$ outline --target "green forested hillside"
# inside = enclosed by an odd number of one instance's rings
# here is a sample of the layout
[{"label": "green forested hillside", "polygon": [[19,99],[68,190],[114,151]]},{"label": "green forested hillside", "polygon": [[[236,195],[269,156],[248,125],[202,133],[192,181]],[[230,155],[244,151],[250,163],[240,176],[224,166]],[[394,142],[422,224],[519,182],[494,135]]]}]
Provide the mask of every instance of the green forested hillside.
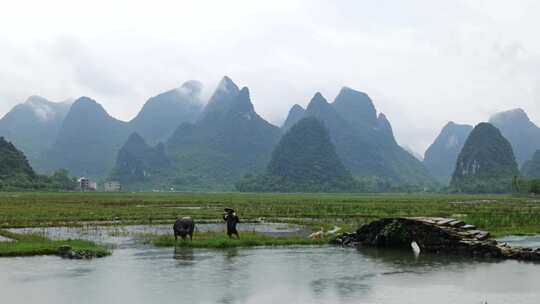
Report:
[{"label": "green forested hillside", "polygon": [[24,154],[20,151],[11,143],[7,141],[2,137],[0,137],[0,179],[5,180],[14,178],[18,178],[30,180],[34,179],[38,176],[36,174],[29,164],[29,163]]},{"label": "green forested hillside", "polygon": [[153,187],[159,187],[159,184],[164,182],[164,179],[170,171],[170,162],[165,153],[164,145],[160,143],[155,147],[150,147],[142,137],[137,133],[133,133],[118,153],[116,164],[109,179],[120,181],[124,189],[134,189],[139,190],[144,189],[149,190]]},{"label": "green forested hillside", "polygon": [[247,177],[236,185],[240,191],[257,192],[325,192],[356,191],[356,184],[350,173],[344,166],[337,156],[334,146],[331,141],[327,130],[321,121],[313,117],[309,117],[301,120],[291,128],[282,138],[272,154],[272,158],[265,173],[254,177]]},{"label": "green forested hillside", "polygon": [[528,160],[523,164],[521,172],[524,177],[533,178],[540,178],[540,150],[537,150],[533,156],[532,159]]},{"label": "green forested hillside", "polygon": [[49,177],[36,174],[30,165],[25,155],[10,142],[6,141],[3,137],[0,137],[0,191],[27,190],[73,190],[75,187],[75,181],[69,177],[67,171],[63,170],[59,170]]},{"label": "green forested hillside", "polygon": [[221,82],[203,111],[199,120],[193,124],[184,123],[180,126],[166,143],[166,150],[174,168],[176,176],[171,182],[171,186],[176,189],[191,190],[233,190],[235,182],[248,172],[262,172],[270,157],[270,153],[281,135],[280,129],[270,124],[257,114],[251,102],[248,88],[239,89],[227,76]]},{"label": "green forested hillside", "polygon": [[366,184],[370,184],[369,189],[377,191],[390,191],[397,188],[413,188],[421,189],[425,186],[435,183],[424,165],[398,145],[394,138],[392,128],[385,115],[381,113],[377,116],[377,112],[370,98],[364,93],[348,88],[343,88],[338,95],[333,103],[329,103],[319,92],[313,97],[304,113],[304,117],[313,116],[323,121],[328,130],[332,141],[336,147],[336,151],[339,157],[355,177],[363,180]]},{"label": "green forested hillside", "polygon": [[511,145],[502,135],[498,129],[489,123],[479,123],[471,132],[465,143],[463,148],[458,157],[455,169],[450,186],[453,191],[472,193],[503,193],[512,191],[512,179],[520,174]]}]

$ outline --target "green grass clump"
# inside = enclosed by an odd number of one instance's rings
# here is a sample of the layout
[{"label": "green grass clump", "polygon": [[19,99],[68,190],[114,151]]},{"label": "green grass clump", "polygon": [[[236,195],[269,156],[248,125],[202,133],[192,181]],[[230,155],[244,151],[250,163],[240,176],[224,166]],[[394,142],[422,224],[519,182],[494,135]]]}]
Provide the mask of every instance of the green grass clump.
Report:
[{"label": "green grass clump", "polygon": [[[313,240],[306,237],[293,236],[289,237],[275,237],[254,232],[242,232],[239,239],[231,239],[223,233],[211,232],[205,232],[203,233],[196,233],[194,236],[193,241],[179,239],[176,243],[176,247],[201,248],[210,248],[219,249],[243,247],[268,246],[279,246],[302,245],[320,245],[327,244],[329,240]],[[170,236],[160,236],[155,238],[151,241],[155,246],[162,247],[175,247],[175,242],[174,237]]]},{"label": "green grass clump", "polygon": [[112,254],[106,248],[90,241],[82,240],[51,240],[37,235],[27,234],[16,234],[4,230],[0,230],[0,235],[11,239],[14,241],[0,242],[0,257],[28,256],[45,255],[59,255],[59,247],[67,245],[67,246],[71,247],[72,251],[80,254],[84,256],[103,257]]}]

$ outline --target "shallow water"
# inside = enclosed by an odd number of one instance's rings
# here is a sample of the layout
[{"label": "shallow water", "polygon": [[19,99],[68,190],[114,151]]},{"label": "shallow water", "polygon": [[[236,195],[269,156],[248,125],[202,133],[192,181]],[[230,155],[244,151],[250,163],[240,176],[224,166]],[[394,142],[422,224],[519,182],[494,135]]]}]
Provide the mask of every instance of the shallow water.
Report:
[{"label": "shallow water", "polygon": [[[0,258],[0,303],[53,303],[57,304],[80,303],[330,303],[491,303],[540,303],[540,264],[509,261],[476,260],[425,255],[415,258],[412,252],[366,249],[359,250],[329,246],[235,249],[226,250],[156,248],[135,242],[133,235],[160,227],[131,226],[121,233],[102,227],[86,230],[86,238],[106,242],[116,242],[120,244],[110,257],[88,261],[66,260],[52,256],[17,258]],[[298,227],[268,226],[256,228],[269,233],[294,233]],[[67,231],[77,237],[75,230],[65,228],[45,228],[42,233],[64,238]],[[515,237],[506,239],[522,245],[534,244],[538,237]]]},{"label": "shallow water", "polygon": [[13,240],[11,239],[0,235],[0,242],[9,242]]},{"label": "shallow water", "polygon": [[491,262],[472,262],[461,259],[421,256],[416,260],[411,252],[402,252],[346,249],[348,248],[320,247],[232,249],[223,251],[182,249],[175,253],[174,249],[136,248],[117,249],[111,257],[90,261],[63,260],[56,257],[0,258],[0,292],[2,303],[180,303],[482,303],[538,303],[540,299],[540,265],[513,261]]},{"label": "shallow water", "polygon": [[[140,237],[150,234],[153,235],[172,235],[172,224],[169,225],[135,225],[119,226],[111,225],[107,226],[99,225],[87,225],[80,227],[47,227],[25,228],[17,228],[7,229],[11,232],[18,233],[37,234],[54,240],[77,239],[84,239],[118,247],[129,247],[136,246]],[[238,225],[239,232],[252,231],[278,237],[281,236],[306,235],[310,232],[302,226],[293,224],[283,223],[242,223]],[[225,224],[196,224],[195,237],[198,232],[218,232],[225,231]]]},{"label": "shallow water", "polygon": [[496,239],[500,242],[502,242],[506,243],[511,246],[527,247],[532,248],[540,248],[540,235],[534,235],[530,236],[509,236],[498,239]]}]

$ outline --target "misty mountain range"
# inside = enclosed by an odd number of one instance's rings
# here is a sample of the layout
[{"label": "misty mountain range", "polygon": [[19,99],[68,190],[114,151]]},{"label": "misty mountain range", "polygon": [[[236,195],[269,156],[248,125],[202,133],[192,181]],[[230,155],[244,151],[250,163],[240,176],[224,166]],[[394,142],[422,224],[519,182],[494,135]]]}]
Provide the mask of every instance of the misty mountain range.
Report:
[{"label": "misty mountain range", "polygon": [[[450,121],[443,129],[432,145],[426,150],[424,158],[424,164],[430,171],[432,175],[444,184],[448,184],[456,166],[457,159],[470,133],[473,129],[473,125],[459,124]],[[540,150],[540,128],[533,123],[523,109],[514,109],[494,114],[489,120],[489,123],[499,129],[502,134],[510,143],[517,162],[518,166],[522,166],[528,161],[532,159],[536,151]]]},{"label": "misty mountain range", "polygon": [[59,168],[67,169],[76,176],[88,176],[94,178],[104,178],[110,173],[115,163],[117,154],[132,132],[143,134],[150,143],[156,143],[167,138],[183,122],[193,122],[202,110],[203,105],[199,98],[200,86],[198,82],[190,81],[178,88],[150,98],[135,118],[128,122],[120,121],[109,115],[101,105],[91,98],[82,97],[72,102],[54,103],[40,97],[32,96],[26,102],[15,107],[0,120],[0,134],[20,148],[28,157],[33,167],[40,172],[50,173]]},{"label": "misty mountain range", "polygon": [[0,120],[0,134],[7,139],[13,141],[14,144],[25,153],[32,165],[38,167],[43,153],[48,148],[50,148],[56,139],[63,122],[72,105],[72,101],[56,102],[52,102],[38,96],[30,96],[24,103],[17,105]]},{"label": "misty mountain range", "polygon": [[[343,88],[333,102],[329,103],[320,93],[315,94],[303,113],[294,113],[295,118],[311,116],[317,118],[323,122],[328,129],[338,155],[345,166],[356,177],[376,177],[384,179],[393,184],[401,184],[422,185],[431,183],[430,174],[424,166],[415,158],[398,145],[394,138],[391,126],[383,113],[378,114],[371,99],[364,93],[348,88]],[[293,120],[288,118],[285,122]]]},{"label": "misty mountain range", "polygon": [[[296,105],[291,108],[282,127],[273,126],[255,112],[247,86],[240,89],[229,77],[224,77],[206,104],[200,97],[201,83],[189,80],[179,88],[162,93],[149,99],[135,118],[128,122],[120,121],[109,115],[99,103],[88,97],[57,103],[35,96],[30,97],[25,103],[16,106],[0,120],[0,135],[11,141],[25,153],[33,167],[39,172],[49,173],[61,168],[67,169],[72,175],[89,177],[100,180],[115,179],[139,189],[150,189],[164,187],[182,190],[232,190],[236,182],[246,175],[263,173],[270,160],[271,155],[282,135],[305,117],[314,117],[325,124],[340,161],[353,176],[359,179],[374,179],[388,187],[403,185],[430,186],[435,178],[443,184],[447,184],[453,172],[459,154],[473,126],[448,123],[426,152],[422,162],[396,142],[390,122],[383,113],[378,113],[368,94],[344,87],[330,104],[320,93],[315,94],[306,108]],[[519,165],[531,159],[536,150],[540,150],[540,129],[531,122],[524,111],[519,109],[496,114],[490,120],[511,143]]]}]

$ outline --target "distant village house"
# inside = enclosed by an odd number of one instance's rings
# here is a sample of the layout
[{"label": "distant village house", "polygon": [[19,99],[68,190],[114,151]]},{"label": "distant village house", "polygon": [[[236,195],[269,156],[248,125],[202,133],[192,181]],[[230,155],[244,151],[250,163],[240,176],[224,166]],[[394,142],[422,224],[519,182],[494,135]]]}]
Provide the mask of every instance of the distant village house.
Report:
[{"label": "distant village house", "polygon": [[116,181],[109,181],[104,183],[104,191],[107,192],[120,192],[121,190],[121,186],[120,182]]},{"label": "distant village house", "polygon": [[92,192],[97,190],[97,183],[92,181],[88,178],[84,177],[82,177],[78,180],[80,191],[85,192]]}]

